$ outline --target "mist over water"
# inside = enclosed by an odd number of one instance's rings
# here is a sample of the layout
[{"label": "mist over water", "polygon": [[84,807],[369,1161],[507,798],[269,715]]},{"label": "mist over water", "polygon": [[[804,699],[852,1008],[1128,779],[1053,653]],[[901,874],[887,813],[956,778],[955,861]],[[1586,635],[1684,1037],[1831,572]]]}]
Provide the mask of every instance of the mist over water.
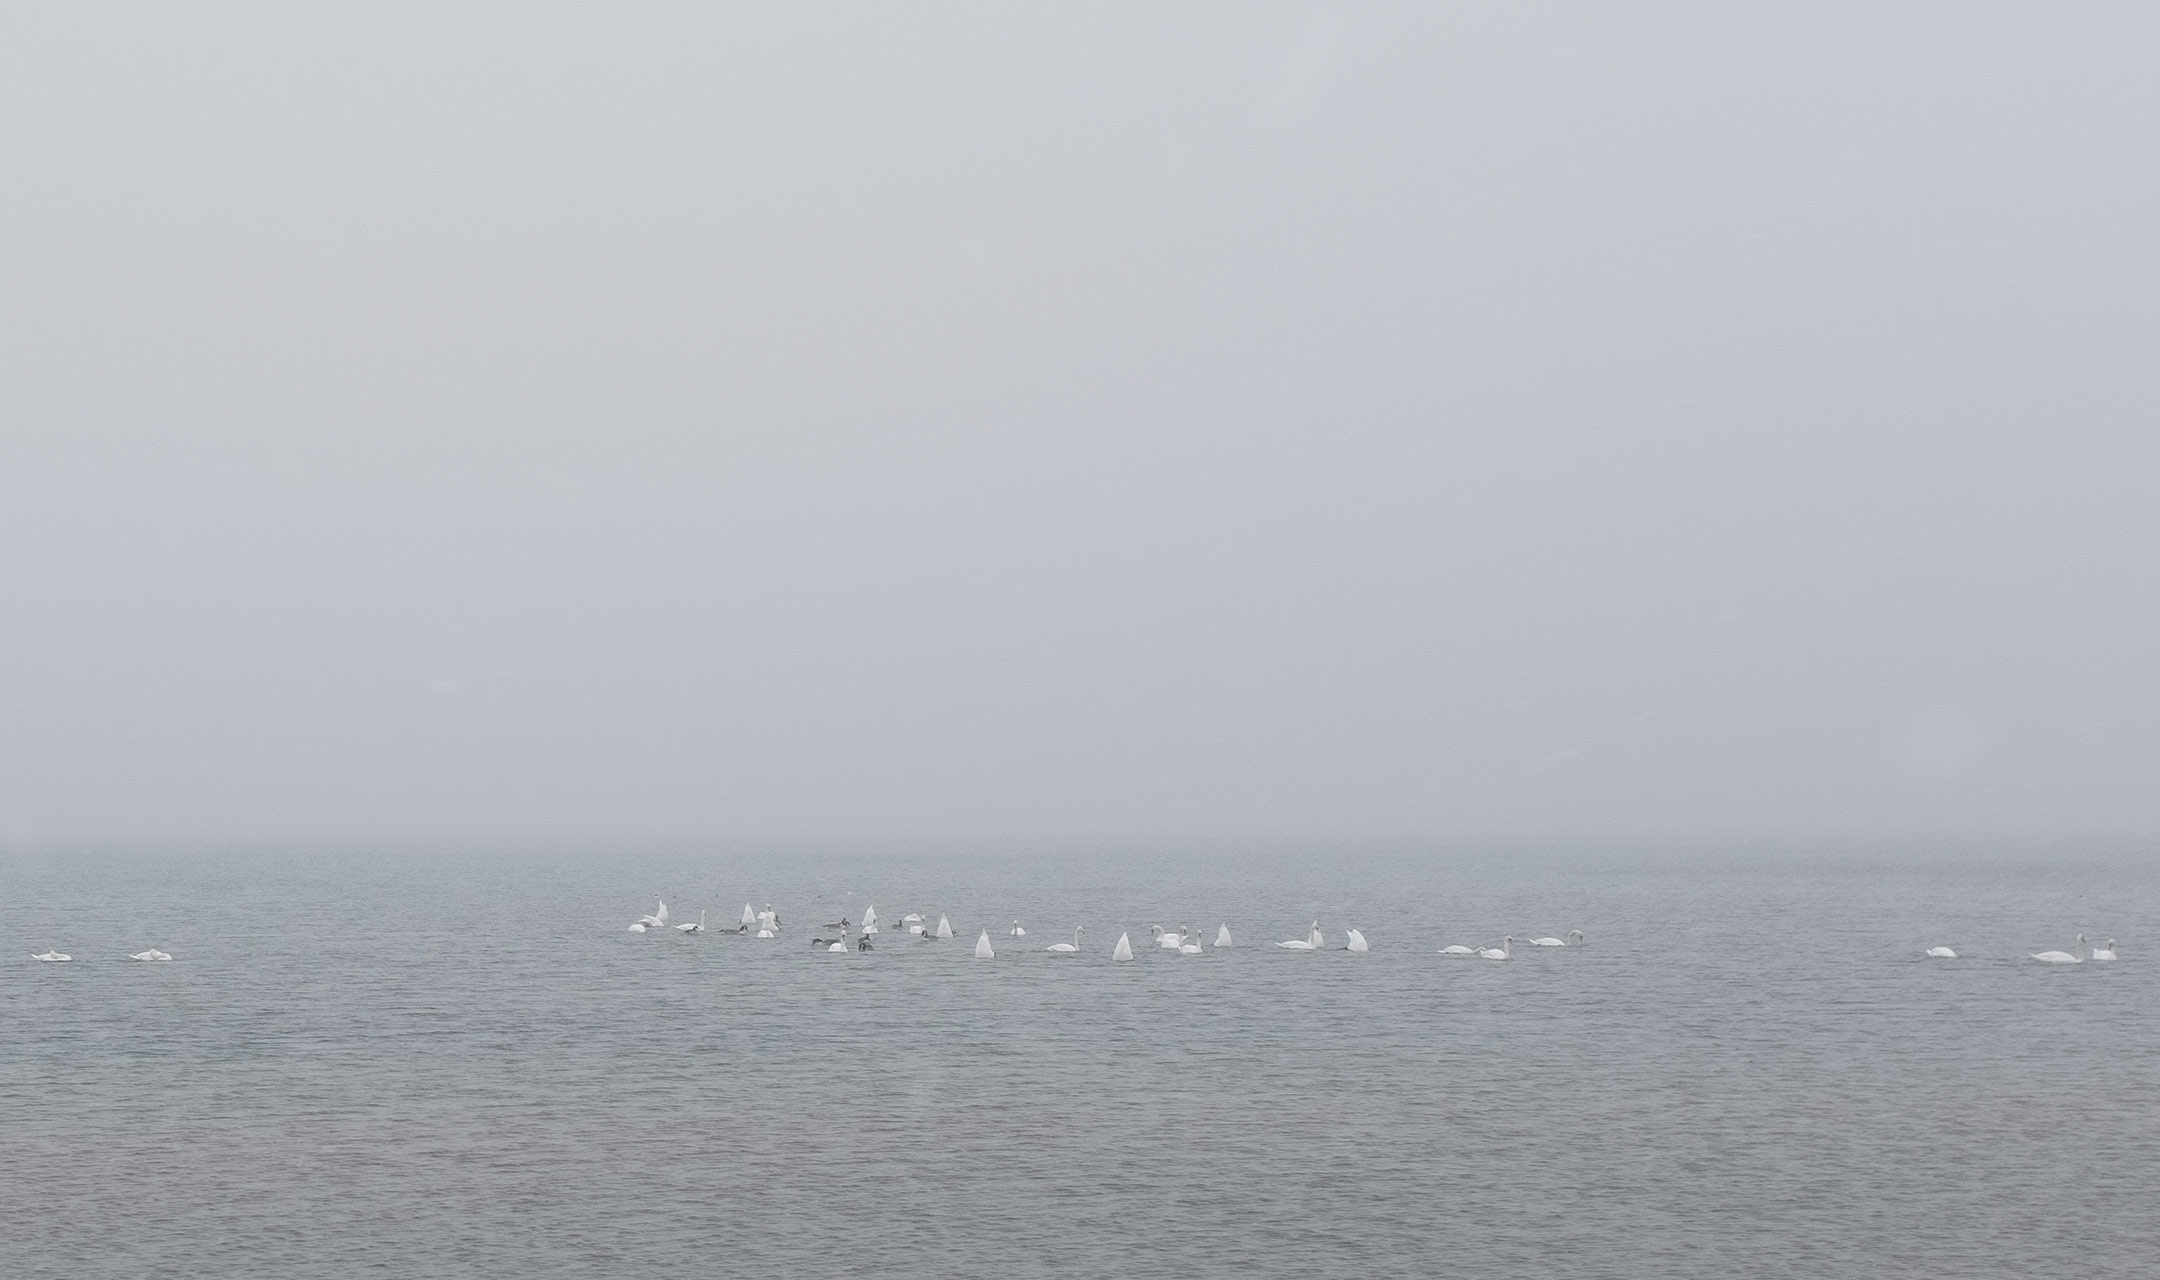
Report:
[{"label": "mist over water", "polygon": [[[18,855],[0,864],[0,935],[73,952],[72,965],[0,962],[0,1189],[11,1209],[0,1265],[10,1276],[147,1275],[587,1275],[600,1268],[743,1269],[782,1274],[1092,1275],[1162,1268],[1190,1275],[1487,1273],[1533,1266],[1612,1276],[2139,1274],[2160,1245],[2143,1201],[2160,1174],[2160,1052],[2153,964],[2130,942],[2116,965],[2047,969],[2024,954],[2087,936],[2155,937],[2160,905],[2149,859],[2109,857],[1734,861],[1731,857],[1117,852],[1004,857],[676,848],[534,854],[172,851]],[[956,938],[929,944],[887,931],[871,954],[812,954],[814,926],[873,904],[888,926],[910,909],[951,916]],[[781,940],[625,933],[659,894],[677,918],[773,902],[785,926]],[[1440,944],[1576,930],[1587,945],[1493,963],[1434,955]],[[1146,945],[1153,924],[1231,925],[1237,946],[1186,958]],[[1349,925],[1368,935],[1371,954],[1280,952],[1315,916],[1335,948]],[[1079,957],[1043,955],[1077,923],[1089,929]],[[1132,965],[1108,959],[1121,930],[1141,939]],[[123,958],[155,942],[177,958],[157,966]],[[1000,954],[971,956],[985,926]],[[1918,958],[1947,941],[1963,959]]]}]

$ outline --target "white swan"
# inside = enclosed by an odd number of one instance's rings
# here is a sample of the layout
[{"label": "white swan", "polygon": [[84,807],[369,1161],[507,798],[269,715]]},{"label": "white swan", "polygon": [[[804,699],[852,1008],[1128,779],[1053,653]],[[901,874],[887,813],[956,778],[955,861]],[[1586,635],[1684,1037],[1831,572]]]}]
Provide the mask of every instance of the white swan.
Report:
[{"label": "white swan", "polygon": [[1935,946],[1927,949],[1924,955],[1928,958],[1957,958],[1957,953],[1949,946]]},{"label": "white swan", "polygon": [[640,934],[644,933],[648,931],[648,925],[641,920],[629,925],[627,931]]},{"label": "white swan", "polygon": [[131,954],[129,958],[139,961],[159,962],[172,960],[172,956],[154,947],[144,952]]},{"label": "white swan", "polygon": [[1528,945],[1543,947],[1565,947],[1571,945],[1581,945],[1583,936],[1580,931],[1571,931],[1566,940],[1549,936],[1534,938],[1527,940]]},{"label": "white swan", "polygon": [[777,915],[777,911],[768,903],[758,914],[758,921],[762,930],[770,932],[776,936],[781,928]]},{"label": "white swan", "polygon": [[1113,961],[1128,962],[1133,960],[1134,956],[1129,937],[1129,933],[1122,933],[1113,951]]},{"label": "white swan", "polygon": [[879,932],[876,927],[877,917],[874,904],[866,909],[865,916],[862,927],[863,935],[873,935]]},{"label": "white swan", "polygon": [[73,959],[70,955],[52,950],[46,953],[33,955],[34,959],[46,962],[68,962]]},{"label": "white swan", "polygon": [[1453,944],[1441,949],[1439,953],[1444,955],[1459,956],[1473,956],[1479,953],[1476,949],[1468,946],[1457,944]]},{"label": "white swan", "polygon": [[771,928],[760,928],[755,937],[759,939],[772,939],[777,937],[776,933]]},{"label": "white swan", "polygon": [[1079,926],[1074,930],[1073,942],[1053,944],[1045,948],[1045,952],[1057,954],[1072,954],[1078,952],[1080,939],[1084,931],[1084,926]]},{"label": "white swan", "polygon": [[1369,946],[1363,934],[1358,929],[1348,929],[1345,950],[1354,953],[1365,953],[1369,951]]},{"label": "white swan", "polygon": [[1026,935],[1026,931],[1016,919],[1012,921],[1008,936],[1015,938],[1024,938]]},{"label": "white swan", "polygon": [[1183,938],[1180,933],[1165,930],[1159,925],[1151,925],[1150,929],[1158,946],[1167,949],[1176,949],[1182,944]]},{"label": "white swan", "polygon": [[668,923],[668,910],[663,900],[660,900],[656,913],[640,917],[637,923],[644,925],[650,928],[662,928]]},{"label": "white swan", "polygon": [[1182,931],[1177,949],[1181,955],[1199,955],[1203,953],[1203,946],[1199,940],[1197,932],[1190,926],[1186,926]]},{"label": "white swan", "polygon": [[984,927],[974,948],[974,957],[980,959],[995,958],[995,953],[987,929]]},{"label": "white swan", "polygon": [[1229,947],[1233,945],[1231,934],[1226,922],[1219,927],[1214,946],[1218,948]]},{"label": "white swan", "polygon": [[687,922],[676,925],[678,931],[685,934],[700,933],[705,931],[706,909],[701,909],[700,918],[695,922]]},{"label": "white swan", "polygon": [[1502,948],[1488,948],[1480,949],[1477,953],[1480,958],[1496,961],[1508,960],[1511,956],[1513,938],[1509,937],[1504,938]]},{"label": "white swan", "polygon": [[2090,957],[2093,961],[2111,962],[2118,958],[2116,951],[2116,939],[2110,938],[2105,947],[2092,949]]},{"label": "white swan", "polygon": [[1307,939],[1282,941],[1277,944],[1279,948],[1307,951],[1320,950],[1325,943],[1315,920]]},{"label": "white swan", "polygon": [[2074,964],[2083,963],[2085,958],[2086,938],[2080,932],[2076,937],[2073,952],[2067,953],[2057,950],[2053,950],[2031,954],[2031,958],[2039,962],[2049,964]]},{"label": "white swan", "polygon": [[843,940],[830,942],[826,949],[830,953],[845,953],[848,949],[846,942]]},{"label": "white swan", "polygon": [[954,936],[947,916],[941,914],[935,935],[940,939],[949,939]]}]

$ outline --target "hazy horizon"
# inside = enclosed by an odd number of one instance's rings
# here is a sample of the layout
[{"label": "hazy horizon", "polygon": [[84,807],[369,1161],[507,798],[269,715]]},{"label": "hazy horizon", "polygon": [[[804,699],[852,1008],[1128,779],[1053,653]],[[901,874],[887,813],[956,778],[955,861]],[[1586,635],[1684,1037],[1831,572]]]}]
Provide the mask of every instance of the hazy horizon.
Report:
[{"label": "hazy horizon", "polygon": [[2159,510],[2160,192],[2160,13],[2145,7],[1088,6],[770,7],[13,10],[0,18],[0,283],[0,841],[734,839],[1035,841],[2146,842],[2160,835]]}]

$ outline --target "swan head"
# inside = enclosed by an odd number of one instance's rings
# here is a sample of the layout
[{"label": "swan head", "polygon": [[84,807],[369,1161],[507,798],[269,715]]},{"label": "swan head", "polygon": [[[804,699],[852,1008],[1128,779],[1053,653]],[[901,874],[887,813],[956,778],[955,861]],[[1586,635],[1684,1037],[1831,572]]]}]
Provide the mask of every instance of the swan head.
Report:
[{"label": "swan head", "polygon": [[1568,937],[1571,943],[1579,946],[1583,940],[1583,935],[1580,930],[1570,931]]}]

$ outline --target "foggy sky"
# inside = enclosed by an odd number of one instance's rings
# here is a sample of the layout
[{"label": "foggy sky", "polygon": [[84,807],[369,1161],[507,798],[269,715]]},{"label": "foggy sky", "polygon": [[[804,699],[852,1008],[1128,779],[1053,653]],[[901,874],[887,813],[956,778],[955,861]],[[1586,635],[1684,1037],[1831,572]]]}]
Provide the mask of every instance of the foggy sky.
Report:
[{"label": "foggy sky", "polygon": [[0,42],[0,838],[759,836],[1658,838],[2093,837],[2160,834],[2160,512],[2160,11],[2144,5],[1195,6],[9,6]]}]

